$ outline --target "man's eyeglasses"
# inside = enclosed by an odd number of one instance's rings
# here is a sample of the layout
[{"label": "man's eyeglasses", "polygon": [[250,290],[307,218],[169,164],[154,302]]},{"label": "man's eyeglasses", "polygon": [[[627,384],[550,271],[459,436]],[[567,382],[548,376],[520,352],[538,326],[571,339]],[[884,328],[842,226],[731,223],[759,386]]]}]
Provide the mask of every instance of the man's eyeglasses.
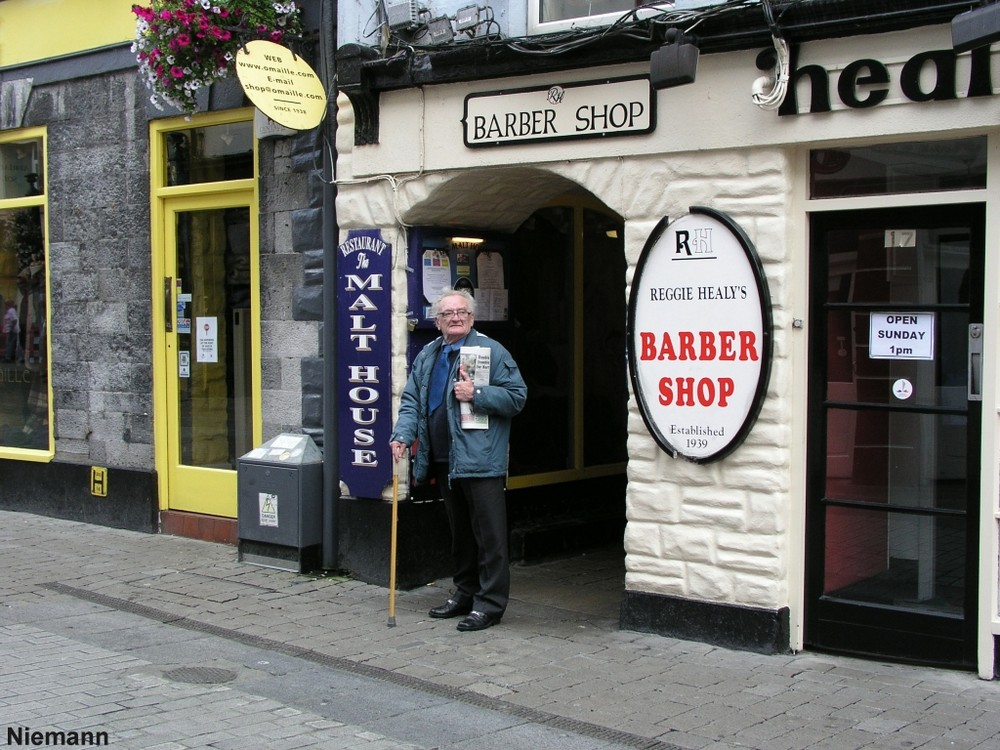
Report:
[{"label": "man's eyeglasses", "polygon": [[471,311],[463,309],[459,310],[446,310],[440,311],[437,315],[437,319],[446,320],[454,317],[461,320],[471,315]]}]

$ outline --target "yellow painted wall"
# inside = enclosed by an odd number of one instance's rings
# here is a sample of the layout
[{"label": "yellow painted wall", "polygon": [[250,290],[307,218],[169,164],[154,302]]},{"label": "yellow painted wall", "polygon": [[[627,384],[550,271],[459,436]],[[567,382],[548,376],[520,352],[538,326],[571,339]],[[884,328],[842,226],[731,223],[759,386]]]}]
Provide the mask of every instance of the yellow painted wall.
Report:
[{"label": "yellow painted wall", "polygon": [[[130,10],[135,0],[0,0],[0,68],[69,54],[124,42],[131,42],[135,33],[135,17]],[[148,5],[144,0],[139,0],[137,4]]]}]

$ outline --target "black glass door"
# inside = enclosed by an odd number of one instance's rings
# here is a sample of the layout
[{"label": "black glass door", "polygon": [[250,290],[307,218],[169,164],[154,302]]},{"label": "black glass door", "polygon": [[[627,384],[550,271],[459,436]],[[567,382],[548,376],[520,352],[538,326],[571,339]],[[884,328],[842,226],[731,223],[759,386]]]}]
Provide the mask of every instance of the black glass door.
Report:
[{"label": "black glass door", "polygon": [[823,213],[812,217],[811,260],[812,271],[806,642],[811,647],[965,667],[975,666],[976,580],[980,427],[980,356],[983,332],[982,275],[984,208],[978,204]]}]

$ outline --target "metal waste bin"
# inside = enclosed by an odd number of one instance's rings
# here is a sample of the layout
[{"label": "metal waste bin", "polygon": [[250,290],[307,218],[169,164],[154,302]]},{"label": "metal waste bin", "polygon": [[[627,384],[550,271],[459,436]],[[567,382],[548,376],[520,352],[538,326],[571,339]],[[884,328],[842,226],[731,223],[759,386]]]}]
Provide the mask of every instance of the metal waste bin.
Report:
[{"label": "metal waste bin", "polygon": [[322,454],[310,436],[302,434],[280,434],[238,459],[238,543],[239,561],[300,572],[320,567],[322,539]]}]

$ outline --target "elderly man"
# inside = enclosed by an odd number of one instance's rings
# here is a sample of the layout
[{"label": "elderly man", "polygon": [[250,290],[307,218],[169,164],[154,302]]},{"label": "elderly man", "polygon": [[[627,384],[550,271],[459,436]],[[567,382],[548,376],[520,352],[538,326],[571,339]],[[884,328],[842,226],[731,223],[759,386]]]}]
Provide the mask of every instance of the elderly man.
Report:
[{"label": "elderly man", "polygon": [[[395,460],[399,460],[416,439],[418,443],[413,472],[418,483],[434,475],[442,493],[451,529],[455,592],[443,605],[430,609],[431,618],[448,618],[465,615],[456,628],[460,631],[478,631],[500,623],[508,602],[510,583],[505,487],[511,418],[523,409],[528,390],[509,352],[499,343],[473,329],[476,300],[466,292],[446,288],[431,309],[440,335],[417,354],[400,401],[399,413],[390,443]],[[488,348],[490,356],[489,384],[475,384],[458,357],[461,346]],[[476,414],[488,416],[487,429],[464,429],[460,412],[462,403],[470,405]]]}]

